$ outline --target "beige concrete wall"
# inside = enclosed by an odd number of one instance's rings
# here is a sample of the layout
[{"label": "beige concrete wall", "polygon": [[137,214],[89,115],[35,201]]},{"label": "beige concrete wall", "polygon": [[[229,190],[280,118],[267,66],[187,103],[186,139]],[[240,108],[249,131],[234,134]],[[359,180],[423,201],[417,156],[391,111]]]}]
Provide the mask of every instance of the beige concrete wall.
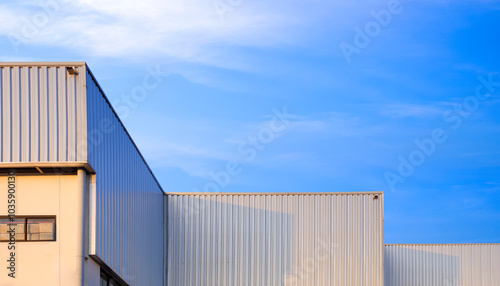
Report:
[{"label": "beige concrete wall", "polygon": [[[7,276],[8,272],[6,259],[10,256],[6,242],[0,242],[0,285],[81,285],[80,266],[77,255],[78,251],[82,249],[81,240],[77,239],[78,227],[82,225],[77,221],[82,217],[77,214],[77,206],[83,203],[78,196],[76,175],[69,175],[57,176],[53,175],[41,176],[16,176],[17,183],[16,194],[16,215],[56,215],[56,241],[44,242],[16,242],[16,279]],[[0,215],[7,215],[7,177],[1,176],[0,181]],[[91,266],[87,274],[94,276],[98,271],[95,262],[89,261],[85,263]],[[95,285],[92,281],[89,285]]]}]

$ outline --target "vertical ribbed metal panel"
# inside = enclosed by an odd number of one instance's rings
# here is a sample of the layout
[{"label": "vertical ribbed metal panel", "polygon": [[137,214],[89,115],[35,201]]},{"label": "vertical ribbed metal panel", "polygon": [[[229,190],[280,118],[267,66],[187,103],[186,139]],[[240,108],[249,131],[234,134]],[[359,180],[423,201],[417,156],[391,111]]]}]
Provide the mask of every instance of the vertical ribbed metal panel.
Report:
[{"label": "vertical ribbed metal panel", "polygon": [[443,244],[439,245],[386,245],[384,250],[385,260],[385,286],[463,286],[500,286],[500,244]]},{"label": "vertical ribbed metal panel", "polygon": [[48,66],[40,65],[16,65],[8,66],[2,65],[0,69],[0,89],[1,131],[0,162],[65,162],[86,161],[86,103],[83,88],[83,75],[72,75],[68,73],[65,66],[52,65]]},{"label": "vertical ribbed metal panel", "polygon": [[164,272],[163,265],[164,254],[163,231],[163,192],[131,139],[107,101],[97,83],[89,71],[86,78],[88,106],[88,154],[89,162],[96,172],[96,254],[109,266],[131,285],[162,285]]},{"label": "vertical ribbed metal panel", "polygon": [[314,194],[168,194],[167,199],[168,232],[167,285],[265,285],[274,286],[278,285],[313,286],[332,285],[339,286],[383,286],[383,194],[365,193]]}]

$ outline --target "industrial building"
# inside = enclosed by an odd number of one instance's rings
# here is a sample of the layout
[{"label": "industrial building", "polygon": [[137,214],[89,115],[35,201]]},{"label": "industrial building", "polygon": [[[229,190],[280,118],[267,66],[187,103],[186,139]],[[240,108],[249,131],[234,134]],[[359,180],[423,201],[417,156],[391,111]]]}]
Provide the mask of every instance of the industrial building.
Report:
[{"label": "industrial building", "polygon": [[0,63],[0,137],[0,251],[4,265],[0,274],[0,285],[237,285],[434,286],[500,286],[500,244],[426,245],[384,245],[384,192],[340,193],[165,193],[122,123],[86,63],[82,62],[59,63]]}]

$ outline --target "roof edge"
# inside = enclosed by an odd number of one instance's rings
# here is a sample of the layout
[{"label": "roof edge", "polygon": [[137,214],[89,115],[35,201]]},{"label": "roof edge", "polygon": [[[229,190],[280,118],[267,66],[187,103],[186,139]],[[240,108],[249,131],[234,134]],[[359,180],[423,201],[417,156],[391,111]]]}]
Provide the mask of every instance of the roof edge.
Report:
[{"label": "roof edge", "polygon": [[78,62],[0,62],[0,67],[11,67],[20,66],[24,67],[27,66],[82,66],[86,65],[86,62],[80,62],[76,61]]},{"label": "roof edge", "polygon": [[[111,104],[104,91],[96,78],[93,74],[89,66],[85,63],[86,70],[93,80],[103,96],[103,97],[112,111],[115,116],[125,132],[133,145],[146,166],[155,181],[162,192],[164,194],[166,193],[165,192],[153,172],[143,155],[125,126],[115,110]],[[85,88],[87,88],[86,85]]]},{"label": "roof edge", "polygon": [[83,168],[90,174],[95,174],[95,171],[90,164],[86,161],[65,161],[63,162],[0,162],[0,168],[6,168],[6,169],[10,168],[14,169],[31,168]]},{"label": "roof edge", "polygon": [[384,246],[452,246],[471,245],[500,245],[500,243],[428,243],[426,244],[384,244]]},{"label": "roof edge", "polygon": [[383,191],[377,192],[371,192],[366,192],[240,192],[242,193],[234,192],[166,192],[165,195],[191,196],[199,196],[220,195],[371,195],[369,194],[378,195],[383,195]]}]

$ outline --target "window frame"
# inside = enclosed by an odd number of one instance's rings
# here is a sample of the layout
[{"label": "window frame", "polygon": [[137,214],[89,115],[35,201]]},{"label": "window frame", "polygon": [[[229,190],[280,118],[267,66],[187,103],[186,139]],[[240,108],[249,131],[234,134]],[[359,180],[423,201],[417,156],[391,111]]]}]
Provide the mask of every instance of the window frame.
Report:
[{"label": "window frame", "polygon": [[[57,217],[54,215],[17,215],[13,217],[15,218],[13,219],[23,219],[24,221],[24,239],[22,240],[15,240],[16,243],[25,242],[52,242],[57,241]],[[53,219],[54,221],[54,239],[50,240],[28,240],[28,219]],[[10,216],[0,216],[0,219],[10,219]],[[11,241],[9,240],[4,240],[0,239],[0,243],[7,243]]]}]

